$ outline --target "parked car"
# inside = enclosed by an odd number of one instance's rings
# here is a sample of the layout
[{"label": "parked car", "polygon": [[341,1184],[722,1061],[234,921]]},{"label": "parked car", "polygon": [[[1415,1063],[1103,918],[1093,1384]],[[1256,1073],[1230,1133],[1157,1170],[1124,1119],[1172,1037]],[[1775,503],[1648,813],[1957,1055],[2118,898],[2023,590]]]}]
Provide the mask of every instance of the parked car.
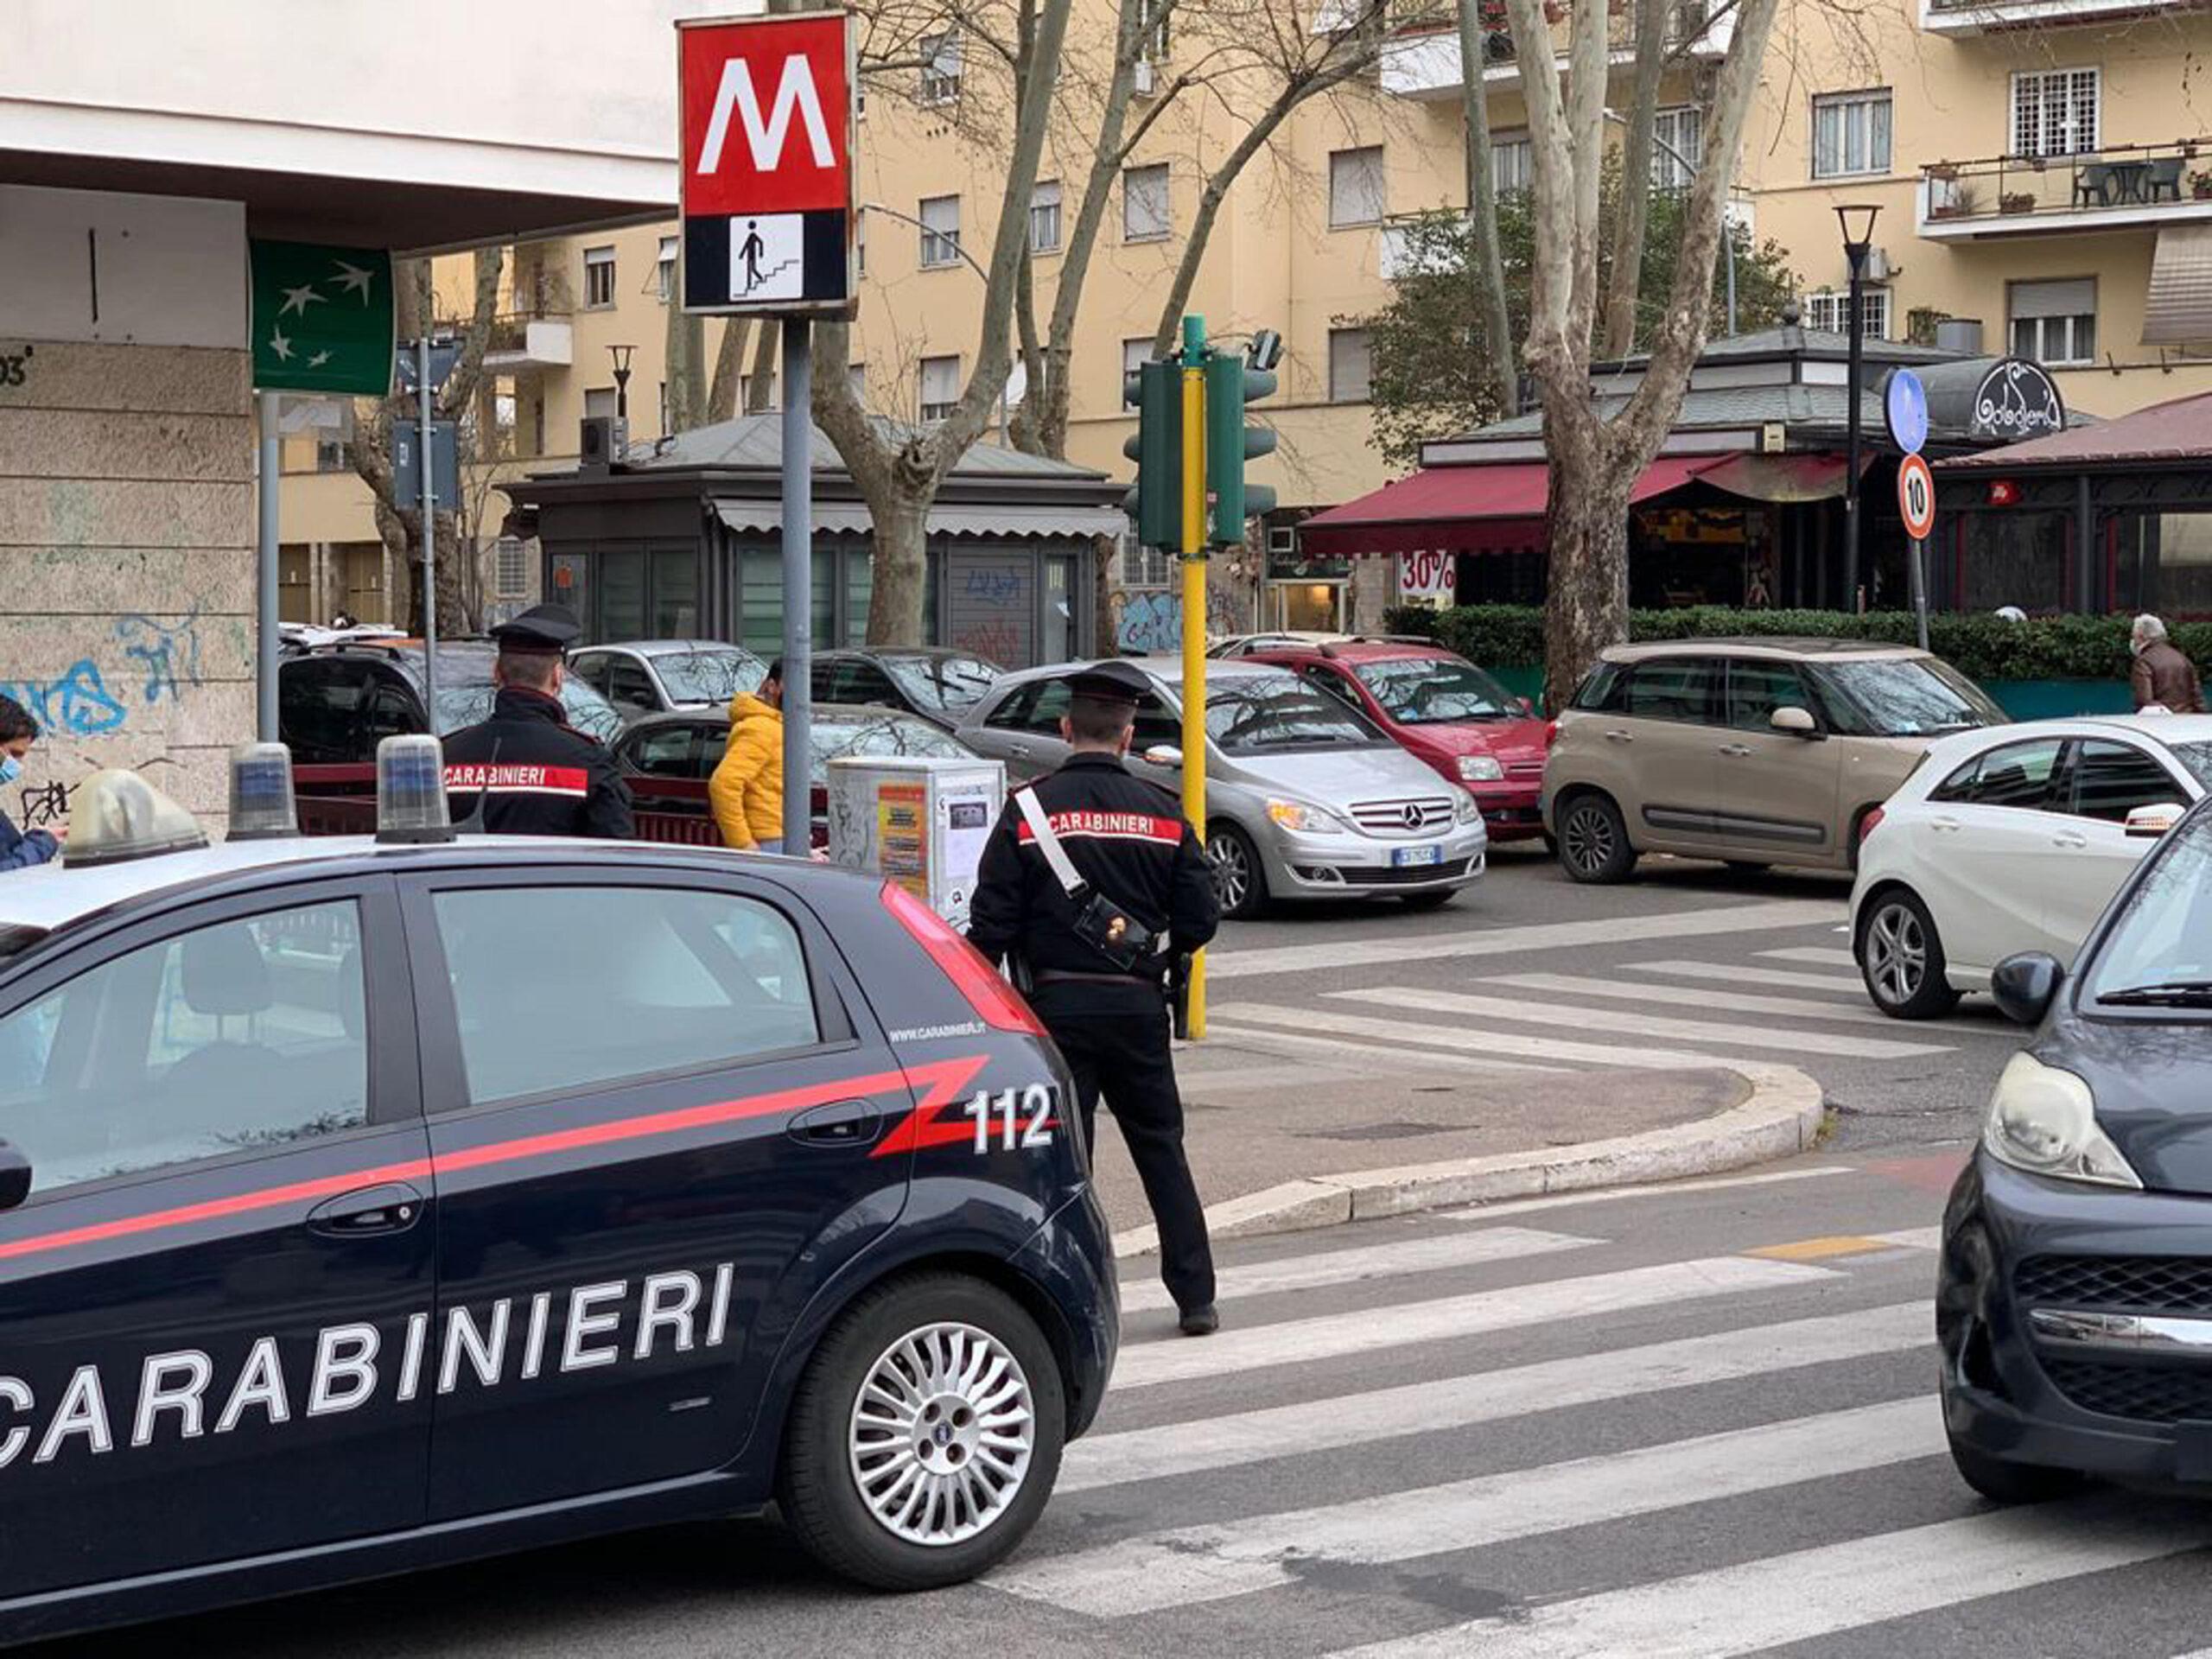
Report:
[{"label": "parked car", "polygon": [[765,678],[769,665],[754,653],[739,645],[712,640],[672,639],[628,642],[585,647],[570,654],[569,671],[596,690],[626,718],[679,709],[726,706],[736,694],[755,690]]},{"label": "parked car", "polygon": [[[352,642],[287,653],[278,668],[280,735],[298,766],[359,766],[372,763],[378,745],[385,736],[431,732],[442,735],[489,718],[493,707],[494,647],[485,641],[441,643],[437,649],[437,719],[429,719],[424,690],[424,647],[420,640],[384,643]],[[622,717],[598,691],[572,674],[565,678],[562,699],[571,725],[602,742],[610,742],[622,730]]]},{"label": "parked car", "polygon": [[[808,863],[639,844],[471,836],[433,845],[283,836],[213,845],[134,773],[88,779],[65,860],[11,879],[0,901],[0,1441],[10,1519],[0,1559],[0,1646],[655,1526],[774,1511],[828,1567],[879,1589],[927,1589],[974,1578],[1020,1544],[1048,1500],[1064,1447],[1096,1414],[1118,1344],[1113,1255],[1073,1122],[1070,1076],[1033,1014],[964,940],[897,885]],[[944,1133],[972,1090],[1023,1127],[1019,1137]]]},{"label": "parked car", "polygon": [[2200,1484],[2206,1475],[2204,1421],[2212,1416],[2212,808],[2201,804],[2149,854],[2082,944],[2071,973],[2052,954],[2028,953],[1999,964],[1992,988],[2005,1014],[2037,1031],[1998,1081],[1975,1152],[1945,1205],[1936,1301],[1942,1414],[1955,1463],[1969,1486],[1999,1503],[2026,1503],[2081,1491],[2087,1477],[2135,1484]]},{"label": "parked car", "polygon": [[1433,645],[1408,641],[1362,639],[1254,652],[1249,659],[1286,667],[1357,709],[1448,781],[1464,786],[1475,795],[1491,841],[1536,837],[1544,832],[1540,805],[1548,729],[1525,700],[1512,695],[1489,673],[1459,656]]},{"label": "parked car", "polygon": [[816,705],[853,704],[901,709],[949,731],[958,727],[964,714],[1005,672],[999,665],[968,652],[940,648],[851,648],[820,652],[813,657],[810,680]]},{"label": "parked car", "polygon": [[[634,799],[640,807],[659,812],[710,811],[704,787],[727,748],[729,723],[728,712],[703,709],[645,716],[632,723],[613,745],[614,760],[631,782]],[[822,706],[815,709],[810,723],[810,810],[816,846],[827,845],[827,767],[831,760],[847,756],[910,755],[971,758],[971,751],[938,727],[898,709]]]},{"label": "parked car", "polygon": [[1854,951],[1874,1005],[1902,1019],[1946,1013],[1962,992],[1986,990],[1997,963],[2021,951],[2040,950],[2069,965],[2099,915],[2146,851],[2212,780],[2212,716],[2136,716],[2038,722],[1955,736],[1931,746],[1925,762],[1868,823],[1853,903]]},{"label": "parked car", "polygon": [[1778,864],[1838,869],[1854,868],[1864,821],[1897,791],[1934,739],[1952,732],[2005,724],[2005,714],[1974,684],[1940,659],[1916,650],[1853,641],[1788,639],[1691,640],[1612,648],[1605,652],[1557,720],[1543,783],[1543,821],[1568,874],[1580,882],[1616,882],[1630,877],[1641,853],[1664,852],[1753,868]]},{"label": "parked car", "polygon": [[[1473,796],[1444,782],[1357,710],[1273,664],[1221,662],[1207,671],[1207,849],[1214,861],[1227,914],[1249,918],[1274,900],[1392,895],[1420,908],[1442,904],[1484,873],[1488,840]],[[958,735],[976,753],[1003,760],[1016,783],[1055,769],[1069,753],[1058,728],[1069,701],[1066,664],[1010,673],[969,714]],[[1131,658],[1152,678],[1154,690],[1138,709],[1131,768],[1179,793],[1182,760],[1179,659]]]},{"label": "parked car", "polygon": [[1239,658],[1262,652],[1348,642],[1353,638],[1348,634],[1322,631],[1281,630],[1225,636],[1210,643],[1206,654],[1211,658],[1228,659]]}]

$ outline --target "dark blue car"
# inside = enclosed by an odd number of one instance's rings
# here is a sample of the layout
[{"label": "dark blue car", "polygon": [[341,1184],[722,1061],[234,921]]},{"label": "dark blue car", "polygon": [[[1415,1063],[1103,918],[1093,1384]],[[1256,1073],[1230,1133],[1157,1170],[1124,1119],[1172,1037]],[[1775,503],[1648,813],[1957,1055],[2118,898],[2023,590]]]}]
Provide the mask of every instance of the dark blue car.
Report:
[{"label": "dark blue car", "polygon": [[0,884],[0,1643],[58,1634],[642,1525],[756,1511],[772,1500],[820,1560],[869,1586],[911,1590],[970,1578],[1018,1544],[1050,1496],[1064,1443],[1091,1422],[1113,1363],[1118,1320],[1110,1256],[1058,1058],[1020,1000],[963,941],[900,889],[819,866],[683,849],[476,838],[428,848],[284,838],[11,875]]}]

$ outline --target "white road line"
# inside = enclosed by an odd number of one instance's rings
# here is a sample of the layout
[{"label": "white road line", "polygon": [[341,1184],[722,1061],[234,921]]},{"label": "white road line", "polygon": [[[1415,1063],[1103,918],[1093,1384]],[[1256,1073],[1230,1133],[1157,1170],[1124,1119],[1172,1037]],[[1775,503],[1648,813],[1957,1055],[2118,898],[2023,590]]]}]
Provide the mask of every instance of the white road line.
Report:
[{"label": "white road line", "polygon": [[1911,1302],[1554,1360],[1484,1373],[1086,1438],[1066,1448],[1056,1490],[1059,1494],[1259,1463],[1408,1435],[1459,1428],[1541,1412],[1920,1348],[1933,1341],[1928,1304]]},{"label": "white road line", "polygon": [[[1599,1239],[1513,1227],[1503,1227],[1480,1231],[1430,1236],[1377,1245],[1306,1255],[1224,1268],[1217,1274],[1217,1295],[1224,1300],[1345,1284],[1373,1278],[1425,1273],[1588,1248],[1606,1242]],[[1122,1304],[1124,1312],[1152,1310],[1173,1306],[1163,1286],[1150,1281],[1122,1289]]]},{"label": "white road line", "polygon": [[[1535,973],[1484,977],[1478,983],[1571,996],[1590,996],[1695,1008],[1732,1014],[1769,1014],[1782,1017],[1875,1026],[1892,1032],[1926,1029],[1920,1021],[1908,1028],[1869,1004],[1854,1006],[1794,998],[1596,978],[1579,976]],[[1990,1026],[1981,1028],[1990,1034],[2018,1035]]]},{"label": "white road line", "polygon": [[[2179,1554],[2212,1544],[2212,1518],[2134,1499],[2108,1498],[1995,1512],[1776,1555],[1721,1569],[1526,1608],[1510,1619],[1485,1619],[1347,1650],[1337,1659],[1727,1659],[1997,1595]],[[1911,1652],[1909,1637],[1885,1644],[1891,1652]]]},{"label": "white road line", "polygon": [[1770,931],[1832,923],[1843,908],[1840,901],[1779,900],[1682,912],[1485,930],[1444,938],[1392,938],[1246,949],[1215,947],[1208,951],[1207,976],[1211,982],[1260,975],[1339,971],[1351,968],[1500,955],[1521,956],[1534,950]]},{"label": "white road line", "polygon": [[1952,1052],[1948,1046],[1814,1032],[1800,1028],[1690,1020],[1586,1006],[1487,997],[1410,987],[1387,987],[1325,993],[1336,999],[1491,1020],[1561,1027],[1585,1032],[1609,1032],[1625,1035],[1866,1058],[1904,1058],[1932,1056]]},{"label": "white road line", "polygon": [[[1580,1065],[1662,1069],[1722,1068],[1741,1063],[1741,1057],[1681,1050],[1597,1045],[1487,1030],[1473,1031],[1446,1025],[1378,1018],[1324,1008],[1237,1002],[1233,1007],[1234,1018],[1242,1022],[1323,1030],[1384,1039],[1395,1046],[1422,1046],[1473,1054],[1576,1063]],[[1395,992],[1381,1001],[1397,1000]]]},{"label": "white road line", "polygon": [[1143,1536],[1025,1565],[989,1580],[997,1589],[1098,1618],[1124,1617],[1250,1593],[1295,1581],[1294,1561],[1371,1566],[1459,1551],[1939,1455],[1945,1446],[1942,1414],[1929,1398],[1918,1397],[1370,1497]]},{"label": "white road line", "polygon": [[[1366,1044],[1293,1033],[1256,1030],[1225,1023],[1209,1014],[1208,1038],[1256,1045],[1282,1045],[1293,1050],[1353,1062],[1370,1067],[1383,1061],[1395,1067],[1439,1070],[1462,1076],[1472,1070],[1533,1073],[1558,1071],[1560,1067],[1492,1059],[1474,1063],[1458,1057],[1409,1051],[1398,1045]],[[1201,1070],[1185,1071],[1179,1058],[1179,1076],[1202,1081],[1209,1073]]]},{"label": "white road line", "polygon": [[1858,976],[1817,974],[1746,965],[1684,960],[1666,960],[1619,963],[1618,970],[1681,978],[1755,985],[1774,989],[1816,991],[1861,1000],[1867,995],[1863,982]]},{"label": "white road line", "polygon": [[1809,946],[1769,950],[1758,952],[1758,956],[1763,959],[1821,966],[1838,966],[1856,970],[1858,963],[1851,950],[1835,947],[1813,947]]},{"label": "white road line", "polygon": [[1562,1193],[1545,1197],[1469,1205],[1432,1213],[1433,1219],[1476,1224],[1503,1217],[1580,1205],[1662,1198],[1681,1194],[1859,1173],[1852,1166],[1815,1166],[1765,1171],[1758,1173],[1615,1188],[1585,1193]]},{"label": "white road line", "polygon": [[1274,1364],[1303,1363],[1535,1325],[1551,1325],[1627,1310],[1799,1285],[1840,1276],[1834,1270],[1762,1258],[1719,1255],[1389,1306],[1386,1319],[1372,1309],[1239,1328],[1232,1323],[1217,1336],[1201,1340],[1168,1337],[1123,1345],[1112,1382],[1117,1392],[1173,1382],[1238,1373]]},{"label": "white road line", "polygon": [[1936,1249],[1941,1247],[1942,1228],[1938,1224],[1922,1228],[1878,1234],[1869,1236],[1892,1246],[1918,1249]]}]

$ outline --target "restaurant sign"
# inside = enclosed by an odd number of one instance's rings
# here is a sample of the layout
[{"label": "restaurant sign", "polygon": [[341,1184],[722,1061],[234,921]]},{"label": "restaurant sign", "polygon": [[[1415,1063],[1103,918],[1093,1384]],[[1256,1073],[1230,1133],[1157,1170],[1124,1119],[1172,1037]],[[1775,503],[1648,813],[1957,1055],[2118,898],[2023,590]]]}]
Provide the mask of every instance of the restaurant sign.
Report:
[{"label": "restaurant sign", "polygon": [[1984,442],[2010,442],[2064,431],[2067,419],[2063,397],[2053,378],[2042,366],[2024,359],[2008,357],[1934,364],[1919,369],[1918,377],[1925,389],[1929,425],[1937,437]]}]

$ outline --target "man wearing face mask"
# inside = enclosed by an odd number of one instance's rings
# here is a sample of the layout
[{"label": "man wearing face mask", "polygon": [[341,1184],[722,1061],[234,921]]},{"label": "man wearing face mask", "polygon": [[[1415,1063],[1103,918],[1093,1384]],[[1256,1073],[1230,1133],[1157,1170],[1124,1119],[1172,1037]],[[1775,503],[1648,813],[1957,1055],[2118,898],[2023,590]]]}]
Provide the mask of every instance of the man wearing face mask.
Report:
[{"label": "man wearing face mask", "polygon": [[[0,695],[0,787],[15,783],[21,776],[22,760],[40,730],[25,709],[12,698]],[[52,860],[60,849],[57,836],[42,829],[22,831],[0,810],[0,872],[29,868]]]}]

